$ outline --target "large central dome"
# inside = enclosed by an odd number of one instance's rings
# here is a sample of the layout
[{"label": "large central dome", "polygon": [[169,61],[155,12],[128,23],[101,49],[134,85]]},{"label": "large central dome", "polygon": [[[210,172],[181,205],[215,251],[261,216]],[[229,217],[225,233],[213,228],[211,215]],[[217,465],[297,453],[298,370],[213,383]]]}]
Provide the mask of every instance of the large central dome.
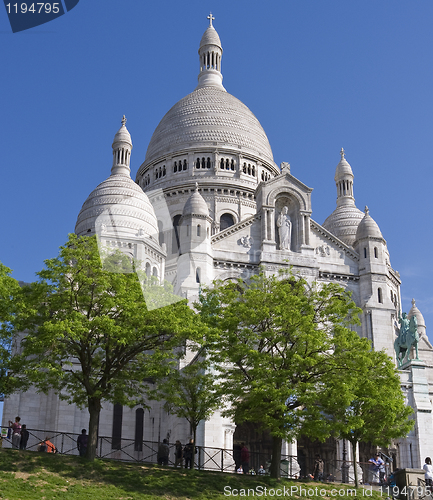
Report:
[{"label": "large central dome", "polygon": [[196,90],[182,99],[169,110],[158,125],[152,137],[148,147],[145,162],[146,163],[166,153],[196,146],[217,146],[232,147],[260,157],[273,164],[272,151],[267,137],[261,125],[249,108],[236,98],[224,90],[222,86],[199,86]]}]

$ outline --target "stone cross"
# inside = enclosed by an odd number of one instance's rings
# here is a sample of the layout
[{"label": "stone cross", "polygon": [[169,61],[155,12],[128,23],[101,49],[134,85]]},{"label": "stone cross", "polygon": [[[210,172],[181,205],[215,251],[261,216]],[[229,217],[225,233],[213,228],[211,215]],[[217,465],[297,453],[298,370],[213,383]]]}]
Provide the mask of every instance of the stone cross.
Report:
[{"label": "stone cross", "polygon": [[212,27],[212,21],[216,19],[213,17],[211,11],[209,16],[207,16],[207,20],[208,18],[210,22],[210,25],[208,26]]},{"label": "stone cross", "polygon": [[343,148],[342,147],[340,151],[341,159],[342,160],[346,159],[345,158],[345,152]]}]

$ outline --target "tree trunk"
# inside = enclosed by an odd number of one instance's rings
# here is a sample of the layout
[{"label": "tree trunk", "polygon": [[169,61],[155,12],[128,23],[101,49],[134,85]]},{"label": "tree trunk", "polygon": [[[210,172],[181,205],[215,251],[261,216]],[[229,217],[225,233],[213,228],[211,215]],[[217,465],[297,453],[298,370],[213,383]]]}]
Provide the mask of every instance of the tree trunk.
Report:
[{"label": "tree trunk", "polygon": [[195,469],[195,461],[196,453],[195,455],[196,447],[196,436],[197,426],[194,426],[193,429],[193,445],[192,454],[191,465],[191,469]]},{"label": "tree trunk", "polygon": [[89,421],[88,444],[86,453],[86,457],[90,460],[94,460],[96,456],[99,425],[99,419],[101,408],[101,400],[98,398],[89,398],[88,401]]},{"label": "tree trunk", "polygon": [[356,488],[360,487],[359,486],[358,473],[357,469],[356,454],[356,448],[357,442],[355,441],[350,441],[352,446],[352,461],[354,469],[355,485]]},{"label": "tree trunk", "polygon": [[270,468],[270,476],[276,479],[280,479],[280,472],[281,456],[282,442],[282,438],[272,436],[272,456]]}]

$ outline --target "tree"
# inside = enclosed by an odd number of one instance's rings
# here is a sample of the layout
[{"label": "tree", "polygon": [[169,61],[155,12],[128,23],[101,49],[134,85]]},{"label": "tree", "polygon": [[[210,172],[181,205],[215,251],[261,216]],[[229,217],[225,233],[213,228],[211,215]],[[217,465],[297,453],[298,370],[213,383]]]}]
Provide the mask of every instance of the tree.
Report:
[{"label": "tree", "polygon": [[0,263],[0,396],[12,392],[16,389],[17,382],[12,373],[9,369],[13,338],[13,321],[16,314],[21,309],[21,288],[17,280],[11,277],[12,270]]},{"label": "tree", "polygon": [[387,447],[393,439],[407,436],[415,422],[409,418],[413,411],[409,406],[405,406],[399,374],[391,358],[385,353],[381,351],[370,351],[367,355],[354,359],[352,377],[341,377],[334,386],[329,388],[329,395],[325,403],[326,418],[332,419],[336,437],[347,439],[351,444],[356,488],[359,484],[356,463],[356,451],[358,442],[370,442],[375,445]]},{"label": "tree", "polygon": [[[90,460],[96,456],[97,435],[101,405],[105,401],[131,406],[138,404],[146,405],[145,396],[149,381],[166,374],[168,360],[173,358],[175,350],[194,332],[195,322],[194,314],[184,301],[172,304],[171,296],[167,289],[149,280],[143,285],[136,273],[109,272],[110,266],[131,271],[131,263],[125,255],[117,253],[101,264],[96,238],[70,235],[68,243],[60,249],[59,257],[45,261],[45,269],[38,273],[40,280],[25,289],[26,308],[15,323],[15,331],[25,331],[19,351],[14,357],[14,364],[22,379],[29,378],[39,390],[45,392],[54,387],[60,398],[81,407],[87,407],[89,412],[89,442],[86,454]],[[160,308],[146,307],[143,291],[149,300],[156,297],[161,306],[166,295],[168,305]]]},{"label": "tree", "polygon": [[308,286],[305,280],[286,275],[267,277],[262,273],[253,277],[248,284],[241,281],[226,283],[216,283],[214,287],[203,291],[200,302],[197,306],[204,320],[219,333],[209,339],[214,360],[221,373],[223,389],[230,399],[231,407],[227,412],[239,423],[243,421],[260,422],[263,429],[269,431],[273,441],[271,477],[279,478],[282,440],[291,441],[303,433],[322,440],[332,433],[332,421],[323,418],[323,403],[329,386],[337,374],[350,375],[354,357],[371,349],[366,339],[362,339],[349,328],[358,323],[359,310],[343,288],[335,284],[328,284]]},{"label": "tree", "polygon": [[[218,386],[215,374],[210,368],[209,364],[206,359],[202,358],[198,355],[190,363],[180,370],[175,367],[166,378],[161,381],[153,394],[154,399],[165,400],[165,408],[179,417],[184,418],[189,422],[192,430],[194,445],[195,447],[196,441],[197,427],[201,421],[207,420],[220,405],[222,396],[218,389]],[[193,469],[194,467],[194,456],[191,463]]]}]

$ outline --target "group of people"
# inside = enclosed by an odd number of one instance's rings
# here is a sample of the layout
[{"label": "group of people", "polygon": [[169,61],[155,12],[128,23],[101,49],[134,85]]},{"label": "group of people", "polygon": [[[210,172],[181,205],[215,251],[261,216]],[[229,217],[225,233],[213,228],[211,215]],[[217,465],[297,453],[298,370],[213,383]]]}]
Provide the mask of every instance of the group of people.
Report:
[{"label": "group of people", "polygon": [[[178,439],[175,443],[175,460],[174,465],[175,467],[179,466],[182,468],[185,461],[185,468],[193,468],[194,457],[197,452],[197,448],[194,444],[194,440],[190,439],[188,443],[184,447]],[[159,445],[157,455],[157,461],[159,465],[168,465],[170,452],[169,444],[167,439],[163,439],[163,442]]]},{"label": "group of people", "polygon": [[21,420],[19,416],[17,416],[14,422],[9,421],[9,427],[11,428],[12,436],[11,435],[12,443],[12,448],[17,449],[25,450],[26,449],[29,437],[29,433],[27,429],[25,424],[21,425],[20,420]]}]

